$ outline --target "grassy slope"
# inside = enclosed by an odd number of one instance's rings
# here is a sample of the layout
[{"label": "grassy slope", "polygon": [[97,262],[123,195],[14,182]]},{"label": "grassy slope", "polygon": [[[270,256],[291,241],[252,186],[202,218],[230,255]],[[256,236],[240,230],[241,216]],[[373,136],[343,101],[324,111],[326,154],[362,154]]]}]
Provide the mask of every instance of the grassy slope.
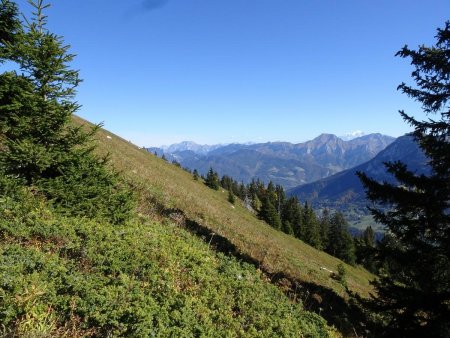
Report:
[{"label": "grassy slope", "polygon": [[[217,192],[208,188],[202,183],[194,180],[190,174],[154,156],[125,140],[105,130],[100,130],[97,136],[98,148],[101,153],[110,153],[112,163],[140,192],[141,199],[140,204],[141,213],[150,214],[154,212],[155,203],[166,209],[172,209],[181,211],[187,219],[195,222],[226,238],[243,254],[250,257],[258,262],[264,271],[273,274],[281,272],[293,279],[303,282],[316,284],[332,290],[345,297],[345,291],[342,285],[330,276],[329,270],[337,271],[337,266],[341,261],[323,252],[319,251],[292,237],[275,230],[257,218],[237,202],[234,209],[227,200],[227,194],[221,191]],[[364,269],[346,265],[348,276],[347,284],[350,290],[359,294],[365,298],[373,290],[368,282],[374,277]],[[83,119],[77,119],[77,123],[82,123]]]},{"label": "grassy slope", "polygon": [[145,217],[119,225],[83,218],[63,217],[50,209],[30,193],[16,199],[8,197],[0,198],[0,332],[0,336],[15,337],[214,337],[327,337],[338,336],[319,316],[303,310],[301,304],[292,303],[280,290],[265,281],[254,267],[216,253],[198,238],[171,222],[154,222]]}]

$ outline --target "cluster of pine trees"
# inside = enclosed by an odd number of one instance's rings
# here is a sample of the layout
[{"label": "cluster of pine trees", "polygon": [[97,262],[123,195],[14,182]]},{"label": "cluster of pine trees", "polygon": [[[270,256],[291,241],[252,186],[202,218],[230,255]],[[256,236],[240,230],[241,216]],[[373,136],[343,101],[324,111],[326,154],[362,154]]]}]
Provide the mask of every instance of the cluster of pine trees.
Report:
[{"label": "cluster of pine trees", "polygon": [[[369,252],[368,247],[372,247],[376,241],[371,227],[372,240],[363,240],[359,238],[353,239],[348,230],[348,223],[340,212],[331,213],[327,210],[323,210],[319,216],[308,203],[303,204],[294,196],[287,197],[284,188],[280,185],[274,185],[272,181],[266,185],[261,181],[257,179],[252,180],[249,184],[240,183],[225,174],[221,179],[217,172],[210,168],[204,180],[206,185],[212,189],[217,190],[221,188],[228,190],[228,200],[233,204],[236,196],[242,200],[246,207],[256,213],[259,218],[276,229],[280,230],[301,240],[320,250],[322,250],[351,264],[359,263],[365,260],[363,252]],[[198,179],[198,171],[194,170],[194,178]],[[366,233],[367,229],[362,238],[366,238]]]},{"label": "cluster of pine trees", "polygon": [[[376,253],[391,243],[392,239],[388,234],[378,241],[373,229],[370,225],[360,234],[353,237],[349,231],[349,224],[341,212],[331,212],[325,209],[318,213],[306,202],[303,204],[294,196],[287,197],[284,188],[280,185],[275,185],[270,181],[267,186],[257,178],[247,185],[238,182],[229,176],[225,175],[221,178],[216,171],[210,168],[206,176],[202,178],[207,186],[215,190],[222,188],[228,190],[228,199],[230,203],[235,203],[235,195],[244,203],[247,208],[255,212],[260,218],[273,227],[297,238],[320,250],[324,251],[352,265],[360,264],[373,273],[378,273],[390,262]],[[200,176],[195,168],[192,173],[197,181]]]}]

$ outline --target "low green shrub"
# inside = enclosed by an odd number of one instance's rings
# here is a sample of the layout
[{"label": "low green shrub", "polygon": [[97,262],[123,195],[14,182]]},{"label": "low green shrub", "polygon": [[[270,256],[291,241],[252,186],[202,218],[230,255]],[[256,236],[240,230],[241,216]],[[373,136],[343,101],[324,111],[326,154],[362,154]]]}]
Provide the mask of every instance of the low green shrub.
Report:
[{"label": "low green shrub", "polygon": [[279,289],[264,281],[254,267],[210,250],[206,244],[183,229],[173,225],[163,225],[144,218],[114,225],[105,221],[63,216],[49,208],[45,201],[26,190],[14,197],[3,195],[1,199],[0,220],[0,321],[3,325],[3,332],[19,336],[68,336],[197,337],[327,337],[334,333],[321,317],[303,310],[299,304],[291,303]]}]

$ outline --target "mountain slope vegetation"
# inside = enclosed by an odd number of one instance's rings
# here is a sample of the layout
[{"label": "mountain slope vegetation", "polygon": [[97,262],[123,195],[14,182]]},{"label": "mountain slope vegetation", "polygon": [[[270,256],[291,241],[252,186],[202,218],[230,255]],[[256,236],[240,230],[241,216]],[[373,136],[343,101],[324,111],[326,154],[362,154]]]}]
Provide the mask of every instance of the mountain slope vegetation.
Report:
[{"label": "mountain slope vegetation", "polygon": [[158,222],[142,217],[117,225],[101,220],[62,216],[47,206],[44,200],[34,197],[33,193],[25,189],[12,197],[3,197],[0,221],[1,294],[0,313],[2,334],[7,336],[98,337],[113,336],[156,337],[181,336],[299,336],[332,336],[333,332],[318,315],[304,311],[301,305],[291,302],[281,291],[263,279],[261,272],[251,265],[239,263],[236,259],[215,253],[199,239],[169,220]]}]

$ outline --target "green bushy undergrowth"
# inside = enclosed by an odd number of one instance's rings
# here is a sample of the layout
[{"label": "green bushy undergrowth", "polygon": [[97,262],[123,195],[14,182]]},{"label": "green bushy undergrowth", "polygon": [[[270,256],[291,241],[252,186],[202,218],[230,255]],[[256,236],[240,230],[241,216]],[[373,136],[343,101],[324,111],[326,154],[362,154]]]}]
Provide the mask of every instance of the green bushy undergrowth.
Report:
[{"label": "green bushy undergrowth", "polygon": [[50,209],[44,199],[33,195],[33,189],[23,188],[11,189],[15,183],[3,181],[0,212],[0,321],[3,325],[1,333],[13,336],[61,336],[206,337],[301,337],[326,337],[333,333],[321,317],[303,310],[300,304],[294,304],[279,290],[262,279],[259,271],[253,267],[209,250],[208,246],[183,229],[170,223],[162,224],[144,218],[132,220],[125,224],[113,225],[105,221],[64,216]]}]

